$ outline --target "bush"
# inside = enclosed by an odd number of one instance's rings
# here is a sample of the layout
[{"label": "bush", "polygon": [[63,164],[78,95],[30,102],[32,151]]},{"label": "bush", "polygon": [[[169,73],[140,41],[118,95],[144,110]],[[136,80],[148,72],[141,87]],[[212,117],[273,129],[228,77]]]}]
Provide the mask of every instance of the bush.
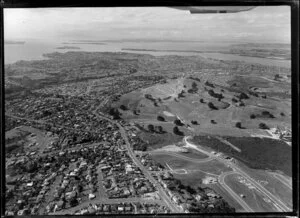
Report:
[{"label": "bush", "polygon": [[260,129],[271,129],[264,123],[260,123],[259,126]]},{"label": "bush", "polygon": [[183,126],[184,125],[179,119],[175,119],[177,120],[174,120],[174,124],[176,124],[178,126]]},{"label": "bush", "polygon": [[193,120],[190,122],[194,125],[198,125],[198,122]]},{"label": "bush", "polygon": [[177,135],[183,136],[184,135],[183,131],[182,133],[176,125],[173,129],[173,133]]},{"label": "bush", "polygon": [[120,108],[120,109],[124,110],[128,110],[128,109],[125,105],[121,105]]},{"label": "bush", "polygon": [[154,125],[150,124],[148,125],[148,129],[150,132],[154,132]]},{"label": "bush", "polygon": [[214,106],[215,105],[211,102],[209,102],[208,105],[209,108],[213,110],[218,110],[218,108]]},{"label": "bush", "polygon": [[242,124],[241,126],[241,122],[237,122],[235,126],[238,128],[243,129]]},{"label": "bush", "polygon": [[250,117],[250,119],[255,119],[257,117],[253,114],[251,114]]},{"label": "bush", "polygon": [[161,116],[157,116],[157,120],[160,121],[164,122],[165,120],[165,118]]}]

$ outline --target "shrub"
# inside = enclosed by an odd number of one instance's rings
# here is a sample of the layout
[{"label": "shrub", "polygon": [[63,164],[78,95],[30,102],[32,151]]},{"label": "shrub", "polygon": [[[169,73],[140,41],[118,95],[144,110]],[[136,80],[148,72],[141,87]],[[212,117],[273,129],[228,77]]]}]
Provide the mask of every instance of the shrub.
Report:
[{"label": "shrub", "polygon": [[174,120],[174,124],[176,124],[178,126],[183,126],[184,125],[179,119],[175,119],[177,120]]},{"label": "shrub", "polygon": [[198,122],[193,120],[190,122],[194,125],[198,125]]},{"label": "shrub", "polygon": [[218,108],[214,106],[215,105],[211,102],[209,102],[208,105],[209,108],[213,110],[218,110]]},{"label": "shrub", "polygon": [[260,129],[271,129],[264,123],[260,123],[259,126]]},{"label": "shrub", "polygon": [[182,133],[176,125],[173,129],[173,132],[174,134],[183,136],[184,135],[183,131]]},{"label": "shrub", "polygon": [[121,105],[120,108],[120,109],[124,110],[128,110],[128,109],[125,105]]},{"label": "shrub", "polygon": [[165,118],[161,116],[157,116],[157,120],[164,122],[165,120]]},{"label": "shrub", "polygon": [[237,122],[235,126],[238,128],[242,129],[243,128],[241,124],[241,122]]}]

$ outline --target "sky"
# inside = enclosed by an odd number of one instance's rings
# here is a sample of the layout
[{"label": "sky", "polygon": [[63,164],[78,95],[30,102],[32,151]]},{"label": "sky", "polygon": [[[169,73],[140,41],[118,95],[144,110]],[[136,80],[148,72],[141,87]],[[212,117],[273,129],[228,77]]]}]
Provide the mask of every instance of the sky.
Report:
[{"label": "sky", "polygon": [[190,14],[188,11],[165,7],[140,7],[76,8],[49,8],[15,9],[9,8],[4,10],[4,34],[5,40],[40,40],[53,41],[88,40],[108,40],[131,39],[193,40],[208,41],[267,42],[273,43],[277,42],[290,43],[291,32],[290,25],[290,6],[271,6],[265,7],[261,6],[248,11],[236,13],[220,14]]}]

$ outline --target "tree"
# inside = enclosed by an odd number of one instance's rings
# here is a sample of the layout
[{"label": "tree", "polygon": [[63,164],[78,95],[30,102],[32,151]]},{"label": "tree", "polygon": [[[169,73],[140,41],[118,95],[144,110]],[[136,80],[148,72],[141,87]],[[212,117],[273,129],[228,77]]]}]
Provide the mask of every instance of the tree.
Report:
[{"label": "tree", "polygon": [[260,129],[269,129],[269,127],[264,123],[260,123],[259,126]]},{"label": "tree", "polygon": [[235,126],[238,128],[242,129],[243,128],[241,124],[241,122],[237,122]]},{"label": "tree", "polygon": [[201,97],[200,102],[201,103],[205,103],[203,99]]},{"label": "tree", "polygon": [[165,118],[161,116],[157,116],[157,120],[164,122],[165,120]]},{"label": "tree", "polygon": [[177,120],[174,120],[174,124],[176,124],[178,126],[183,126],[184,125],[179,119],[175,119]]},{"label": "tree", "polygon": [[193,120],[190,122],[194,125],[198,125],[198,122]]},{"label": "tree", "polygon": [[285,116],[285,115],[282,111],[280,114],[281,116]]},{"label": "tree", "polygon": [[242,92],[242,94],[241,92],[239,96],[238,96],[240,100],[243,99],[249,99],[249,97],[246,93]]},{"label": "tree", "polygon": [[156,126],[155,128],[156,132],[160,133],[164,133],[163,127],[161,126]]},{"label": "tree", "polygon": [[176,125],[173,129],[173,133],[177,135],[182,135],[180,136],[184,135],[184,133],[180,131],[178,127]]},{"label": "tree", "polygon": [[214,120],[211,120],[212,125],[213,124],[217,124],[218,123]]},{"label": "tree", "polygon": [[215,105],[211,102],[209,102],[208,105],[209,108],[213,110],[218,110],[218,108],[214,106]]},{"label": "tree", "polygon": [[128,109],[125,105],[121,105],[120,108],[120,109],[124,110],[128,110]]},{"label": "tree", "polygon": [[109,110],[109,114],[114,117],[112,118],[114,119],[120,119],[120,111],[119,113],[118,109],[114,108],[112,108]]},{"label": "tree", "polygon": [[76,198],[72,198],[70,201],[70,206],[73,207],[77,206],[79,202],[78,201]]},{"label": "tree", "polygon": [[154,132],[154,125],[150,124],[148,125],[148,129],[150,132]]},{"label": "tree", "polygon": [[250,119],[255,119],[257,117],[253,114],[251,114],[250,117]]}]

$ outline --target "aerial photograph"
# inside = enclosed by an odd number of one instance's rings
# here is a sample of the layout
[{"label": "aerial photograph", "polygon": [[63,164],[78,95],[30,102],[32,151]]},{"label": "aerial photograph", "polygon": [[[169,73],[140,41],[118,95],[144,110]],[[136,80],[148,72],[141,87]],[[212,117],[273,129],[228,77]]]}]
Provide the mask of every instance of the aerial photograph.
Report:
[{"label": "aerial photograph", "polygon": [[5,162],[5,216],[30,215],[68,215],[147,214],[226,213],[293,212],[292,166],[291,71],[291,12],[289,6],[238,6],[216,7],[160,7],[4,8],[4,16]]}]

